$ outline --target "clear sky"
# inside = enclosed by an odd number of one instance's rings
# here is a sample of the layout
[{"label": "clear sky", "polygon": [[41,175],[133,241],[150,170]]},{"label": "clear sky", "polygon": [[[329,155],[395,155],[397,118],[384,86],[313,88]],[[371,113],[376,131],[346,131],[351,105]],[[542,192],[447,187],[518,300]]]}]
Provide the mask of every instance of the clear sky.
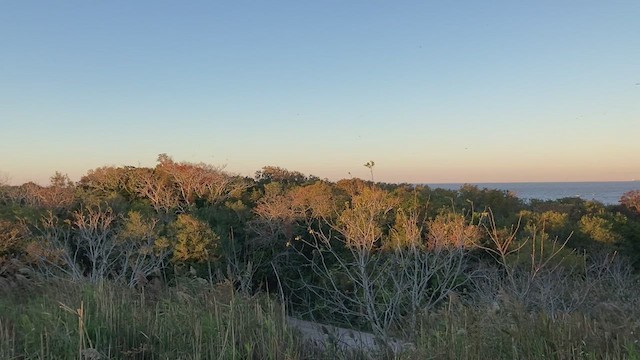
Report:
[{"label": "clear sky", "polygon": [[31,180],[44,183],[56,169],[78,180],[87,170],[105,165],[154,166],[158,153],[168,153],[178,160],[224,165],[231,171],[249,176],[265,165],[275,165],[334,180],[351,176],[369,178],[366,162],[373,159],[375,180],[394,182],[483,182],[627,180],[640,178],[640,1],[369,1],[58,1],[0,0],[0,168],[15,184]]}]

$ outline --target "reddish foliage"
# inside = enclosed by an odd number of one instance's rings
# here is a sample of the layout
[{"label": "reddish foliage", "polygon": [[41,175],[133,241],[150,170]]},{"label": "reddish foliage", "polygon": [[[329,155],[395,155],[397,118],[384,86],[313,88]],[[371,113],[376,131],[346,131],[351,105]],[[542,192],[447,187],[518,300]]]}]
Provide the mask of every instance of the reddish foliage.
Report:
[{"label": "reddish foliage", "polygon": [[634,190],[627,192],[621,197],[620,202],[623,206],[636,213],[640,216],[640,190]]}]

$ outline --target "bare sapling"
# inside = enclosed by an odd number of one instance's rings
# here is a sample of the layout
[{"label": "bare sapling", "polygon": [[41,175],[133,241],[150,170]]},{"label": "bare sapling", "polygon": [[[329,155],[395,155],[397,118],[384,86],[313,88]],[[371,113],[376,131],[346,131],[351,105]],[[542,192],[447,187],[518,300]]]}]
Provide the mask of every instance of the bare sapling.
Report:
[{"label": "bare sapling", "polygon": [[[530,301],[529,296],[533,286],[542,285],[545,281],[539,282],[543,273],[548,281],[552,278],[558,280],[557,275],[564,259],[562,257],[567,243],[571,237],[571,233],[564,241],[559,241],[558,237],[548,242],[548,236],[544,230],[544,225],[540,228],[534,225],[529,228],[530,234],[523,239],[518,239],[522,219],[519,218],[517,224],[509,229],[497,227],[493,211],[488,209],[485,216],[487,222],[482,224],[490,241],[489,245],[479,245],[479,248],[491,255],[504,273],[509,288],[509,292],[517,297],[519,301],[524,302]],[[522,253],[527,254],[528,258],[524,268],[517,260]]]},{"label": "bare sapling", "polygon": [[41,236],[45,241],[49,252],[39,257],[39,267],[44,274],[55,277],[69,278],[75,281],[86,280],[92,283],[98,283],[108,278],[125,284],[131,288],[145,283],[147,278],[163,269],[170,253],[169,246],[158,246],[161,242],[156,228],[158,223],[157,219],[144,220],[138,213],[130,213],[128,217],[123,218],[114,213],[111,208],[104,209],[99,206],[93,207],[84,207],[72,213],[70,219],[62,221],[50,211],[43,217],[37,227]]},{"label": "bare sapling", "polygon": [[[301,275],[302,287],[315,297],[321,299],[330,307],[333,314],[342,317],[346,322],[355,321],[352,325],[365,324],[383,341],[389,341],[391,334],[415,335],[420,313],[427,311],[447,297],[449,293],[464,283],[463,273],[466,267],[465,247],[458,246],[458,240],[450,240],[448,244],[437,244],[433,238],[429,238],[417,211],[405,212],[397,208],[397,203],[386,192],[372,187],[353,197],[351,204],[333,221],[328,221],[321,226],[309,227],[310,238],[298,237],[304,246],[310,247],[312,251],[297,250],[317,280],[311,281]],[[385,229],[382,220],[395,209],[397,214],[396,226],[392,229]]]}]

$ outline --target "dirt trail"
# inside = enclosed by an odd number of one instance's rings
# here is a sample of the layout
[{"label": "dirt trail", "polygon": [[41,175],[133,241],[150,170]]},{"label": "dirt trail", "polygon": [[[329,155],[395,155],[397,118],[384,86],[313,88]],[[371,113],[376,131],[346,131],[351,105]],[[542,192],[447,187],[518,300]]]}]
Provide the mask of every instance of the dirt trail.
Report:
[{"label": "dirt trail", "polygon": [[[374,335],[370,333],[327,325],[301,320],[291,317],[287,317],[287,321],[290,326],[300,332],[304,339],[313,343],[322,348],[334,341],[338,348],[349,351],[356,350],[361,350],[374,353],[385,349],[380,349],[380,341]],[[402,342],[398,340],[392,339],[386,342],[391,351],[396,354],[403,350],[411,347],[411,344]]]}]

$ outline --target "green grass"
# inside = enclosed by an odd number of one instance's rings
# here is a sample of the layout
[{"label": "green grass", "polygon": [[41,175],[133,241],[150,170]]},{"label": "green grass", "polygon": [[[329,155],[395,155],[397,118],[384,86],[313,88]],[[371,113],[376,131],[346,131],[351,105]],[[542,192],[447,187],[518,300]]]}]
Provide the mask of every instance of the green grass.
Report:
[{"label": "green grass", "polygon": [[553,318],[543,313],[529,313],[521,311],[490,314],[477,310],[467,309],[455,314],[435,314],[427,319],[416,345],[416,350],[406,356],[410,358],[433,359],[638,359],[638,335],[634,336],[631,325],[626,324],[620,325],[604,319],[594,319],[581,314],[574,314]]},{"label": "green grass", "polygon": [[632,314],[598,313],[585,314],[578,312],[553,317],[543,312],[531,312],[516,304],[508,304],[497,311],[472,307],[458,306],[442,309],[425,317],[416,344],[415,350],[406,354],[407,358],[434,359],[640,359],[638,348],[640,344],[640,324],[637,317],[637,312]]},{"label": "green grass", "polygon": [[[32,290],[31,294],[16,294],[9,296],[0,296],[0,359],[71,359],[97,352],[110,359],[293,359],[302,357],[300,342],[284,324],[281,312],[274,301],[266,297],[248,298],[239,296],[227,286],[209,287],[181,286],[152,293],[121,288],[110,285],[95,286],[59,283]],[[82,317],[76,310],[83,306]]]},{"label": "green grass", "polygon": [[[302,359],[367,357],[362,353],[345,354],[330,345],[324,353],[305,344],[284,322],[282,310],[276,301],[265,295],[251,297],[239,296],[228,283],[212,286],[186,281],[173,287],[141,291],[105,284],[97,286],[64,282],[50,283],[0,295],[0,359],[94,359],[93,355],[98,353],[105,359]],[[541,311],[531,311],[511,300],[504,300],[496,310],[463,303],[451,303],[422,317],[422,323],[413,348],[395,357],[403,359],[640,359],[640,310],[623,310],[614,306],[594,308],[589,313],[577,311],[570,314],[551,316]]]}]

